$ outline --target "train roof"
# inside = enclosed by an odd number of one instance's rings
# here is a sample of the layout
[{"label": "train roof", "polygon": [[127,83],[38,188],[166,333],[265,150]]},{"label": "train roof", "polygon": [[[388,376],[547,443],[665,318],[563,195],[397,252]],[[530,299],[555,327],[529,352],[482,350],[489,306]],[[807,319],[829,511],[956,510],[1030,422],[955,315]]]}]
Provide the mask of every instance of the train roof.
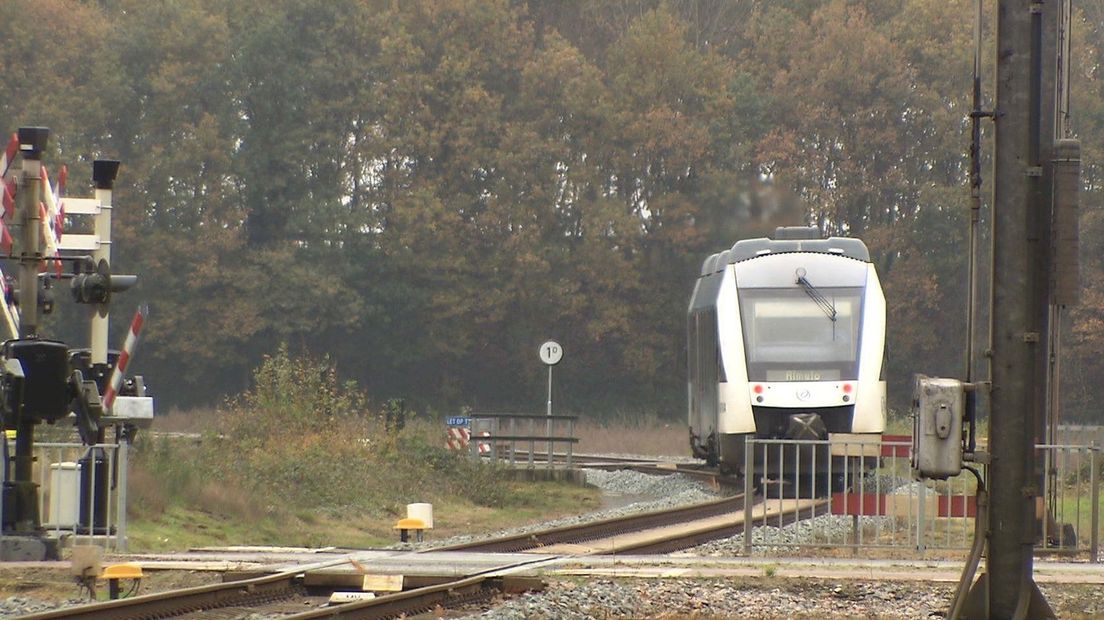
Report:
[{"label": "train roof", "polygon": [[802,239],[784,240],[764,238],[741,240],[732,246],[729,257],[731,263],[739,262],[767,254],[795,252],[809,252],[831,254],[844,256],[870,263],[869,251],[863,242],[859,239],[843,237],[830,237],[826,239]]},{"label": "train roof", "polygon": [[865,262],[870,262],[869,250],[860,239],[847,237],[837,237],[821,238],[817,227],[780,227],[775,230],[773,238],[756,238],[737,241],[730,249],[711,255],[703,262],[699,277],[704,277],[723,270],[725,265],[740,262],[768,254],[803,252],[823,253],[847,257]]},{"label": "train roof", "polygon": [[700,273],[700,278],[710,274],[714,272],[714,265],[716,264],[716,260],[720,253],[714,253],[705,259],[703,262]]},{"label": "train roof", "polygon": [[866,262],[870,261],[869,251],[861,240],[847,237],[836,237],[822,238],[817,227],[777,227],[772,238],[758,238],[742,240],[735,243],[729,252],[729,261],[734,263],[768,254],[795,252],[809,252],[841,255]]}]

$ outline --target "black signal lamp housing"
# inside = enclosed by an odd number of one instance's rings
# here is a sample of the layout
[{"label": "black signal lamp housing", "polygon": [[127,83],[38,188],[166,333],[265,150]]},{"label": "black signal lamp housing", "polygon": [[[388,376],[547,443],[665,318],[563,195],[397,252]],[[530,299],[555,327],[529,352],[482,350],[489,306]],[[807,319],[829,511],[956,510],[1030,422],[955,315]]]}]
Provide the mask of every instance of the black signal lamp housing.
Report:
[{"label": "black signal lamp housing", "polygon": [[116,160],[95,160],[93,163],[93,171],[92,178],[96,189],[112,189],[118,173],[120,162]]},{"label": "black signal lamp housing", "polygon": [[45,150],[48,142],[49,129],[45,127],[20,127],[18,131],[19,148],[24,158],[32,160],[40,160],[42,154]]}]

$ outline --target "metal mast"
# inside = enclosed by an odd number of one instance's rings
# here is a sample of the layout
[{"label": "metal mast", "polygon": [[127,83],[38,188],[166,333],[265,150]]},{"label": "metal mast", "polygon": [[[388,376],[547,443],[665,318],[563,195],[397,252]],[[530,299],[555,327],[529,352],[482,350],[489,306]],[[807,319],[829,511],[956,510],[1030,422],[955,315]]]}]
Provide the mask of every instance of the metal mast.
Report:
[{"label": "metal mast", "polygon": [[42,153],[46,148],[49,132],[46,127],[23,127],[18,130],[21,152],[23,156],[23,173],[19,195],[21,206],[18,211],[18,222],[21,227],[21,248],[19,256],[19,302],[21,314],[20,338],[38,337],[39,309],[39,267],[43,259],[40,240],[42,235],[40,207],[42,174]]},{"label": "metal mast", "polygon": [[1042,344],[1039,306],[1047,304],[1048,288],[1045,276],[1036,269],[1037,262],[1046,257],[1049,238],[1040,238],[1039,222],[1044,211],[1043,174],[1040,145],[1041,131],[1043,40],[1043,3],[1029,0],[997,0],[997,53],[993,219],[993,336],[990,446],[991,456],[989,553],[986,574],[975,592],[984,593],[985,611],[972,607],[968,616],[995,618],[1050,617],[1054,616],[1033,580],[1033,548],[1035,539],[1036,497],[1040,494],[1034,474],[1034,433],[1036,414],[1037,361]]}]

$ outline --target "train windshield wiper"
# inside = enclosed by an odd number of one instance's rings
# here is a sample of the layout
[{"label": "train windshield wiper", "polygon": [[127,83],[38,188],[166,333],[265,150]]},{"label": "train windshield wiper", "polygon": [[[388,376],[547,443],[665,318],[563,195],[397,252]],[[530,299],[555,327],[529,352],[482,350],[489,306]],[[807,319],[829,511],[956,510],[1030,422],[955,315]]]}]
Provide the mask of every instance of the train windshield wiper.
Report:
[{"label": "train windshield wiper", "polygon": [[806,293],[822,310],[831,321],[835,322],[837,313],[833,303],[828,299],[813,285],[805,278],[805,269],[797,269],[797,279],[796,283],[801,285]]}]

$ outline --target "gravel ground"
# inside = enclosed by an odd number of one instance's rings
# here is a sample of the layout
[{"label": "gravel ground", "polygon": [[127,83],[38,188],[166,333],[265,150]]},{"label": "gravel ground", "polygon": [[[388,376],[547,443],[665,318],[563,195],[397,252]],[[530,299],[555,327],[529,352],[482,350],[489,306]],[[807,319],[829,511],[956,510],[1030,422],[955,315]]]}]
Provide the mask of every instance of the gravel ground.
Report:
[{"label": "gravel ground", "polygon": [[[765,577],[758,580],[616,580],[554,581],[544,593],[525,595],[497,604],[491,609],[463,617],[497,620],[580,620],[614,618],[633,618],[663,620],[690,618],[699,620],[730,618],[783,619],[861,618],[904,619],[945,618],[955,585],[945,584],[886,582],[870,583],[866,582],[780,579]],[[1040,588],[1060,618],[1104,618],[1104,601],[1096,586],[1051,586],[1044,584]]]},{"label": "gravel ground", "polygon": [[[756,525],[752,530],[752,541],[755,546],[754,554],[758,556],[791,555],[795,553],[794,545],[813,542],[823,543],[832,542],[844,546],[852,539],[853,524],[851,517],[840,515],[823,515],[782,527],[767,525]],[[729,557],[744,555],[744,535],[740,534],[733,537],[711,541],[687,551],[696,555]],[[863,532],[868,532],[879,527],[888,532],[899,527],[893,517],[862,517]]]},{"label": "gravel ground", "polygon": [[12,596],[0,601],[0,618],[18,618],[23,615],[48,611],[55,609],[87,603],[87,599],[72,599],[53,601],[45,601],[27,597]]}]

